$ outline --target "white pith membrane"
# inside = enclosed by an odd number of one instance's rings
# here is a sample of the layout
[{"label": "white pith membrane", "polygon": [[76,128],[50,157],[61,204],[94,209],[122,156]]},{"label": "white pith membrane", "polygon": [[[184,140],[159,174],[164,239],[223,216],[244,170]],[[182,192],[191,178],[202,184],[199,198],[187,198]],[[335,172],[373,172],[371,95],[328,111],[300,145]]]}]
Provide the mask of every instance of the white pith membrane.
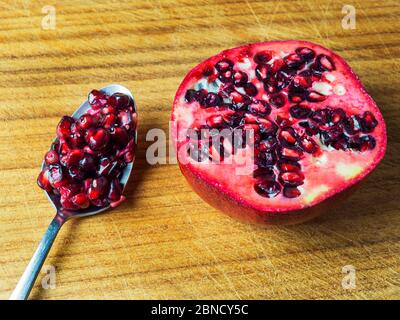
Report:
[{"label": "white pith membrane", "polygon": [[[385,125],[379,109],[363,88],[359,81],[344,60],[325,48],[306,42],[289,41],[289,42],[275,42],[246,46],[225,51],[207,60],[192,70],[181,85],[176,98],[172,117],[176,143],[179,161],[185,165],[199,178],[214,186],[219,190],[241,203],[262,211],[287,211],[312,206],[341,191],[358,181],[372,170],[382,158],[385,150],[386,140]],[[345,110],[346,116],[357,115],[362,117],[365,111],[370,111],[376,119],[378,123],[372,132],[357,134],[361,136],[370,135],[375,138],[376,144],[371,150],[357,151],[351,149],[341,150],[322,144],[319,134],[311,137],[318,145],[321,151],[313,154],[305,152],[298,162],[305,177],[303,183],[297,187],[301,194],[293,198],[284,197],[282,188],[280,193],[273,197],[262,196],[254,190],[254,185],[263,178],[253,178],[253,172],[257,167],[253,160],[246,162],[252,166],[246,175],[238,174],[237,169],[243,166],[247,151],[251,152],[249,147],[239,149],[233,154],[229,155],[229,161],[214,163],[208,159],[202,162],[195,161],[185,152],[188,141],[188,129],[195,128],[205,124],[211,115],[231,114],[235,112],[225,107],[201,107],[197,101],[187,102],[185,96],[188,89],[205,89],[209,92],[219,92],[220,81],[214,77],[205,77],[202,73],[206,67],[213,66],[219,61],[226,58],[234,62],[233,71],[240,70],[247,74],[250,82],[256,86],[258,93],[253,99],[262,100],[270,104],[270,94],[265,91],[262,82],[257,79],[254,71],[257,65],[253,59],[254,55],[265,50],[271,51],[273,57],[268,63],[270,65],[294,52],[299,46],[313,49],[316,55],[324,54],[332,59],[335,67],[333,71],[324,71],[319,80],[313,82],[310,89],[326,97],[325,101],[317,102],[302,101],[302,103],[314,111],[324,108],[336,109],[341,108]],[[290,116],[289,109],[296,104],[288,100],[288,86],[280,91],[286,98],[286,104],[280,108],[272,107],[271,113],[264,118],[276,122],[278,115],[293,122],[290,126],[300,135],[304,133],[304,128],[299,126],[299,122],[310,121],[306,119],[296,119]],[[274,171],[278,182],[279,170],[275,164]],[[301,69],[307,68],[314,62],[310,62]],[[243,93],[243,89],[237,88],[238,92]]]}]

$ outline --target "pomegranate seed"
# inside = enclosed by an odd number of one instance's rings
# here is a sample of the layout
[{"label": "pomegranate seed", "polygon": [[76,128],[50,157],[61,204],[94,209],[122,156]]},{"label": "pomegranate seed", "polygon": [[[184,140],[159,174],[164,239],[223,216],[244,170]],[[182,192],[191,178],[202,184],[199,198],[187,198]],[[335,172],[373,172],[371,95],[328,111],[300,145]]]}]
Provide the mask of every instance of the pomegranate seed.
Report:
[{"label": "pomegranate seed", "polygon": [[304,119],[308,118],[311,114],[311,109],[304,105],[298,104],[300,105],[292,106],[289,111],[291,116],[297,119]]},{"label": "pomegranate seed", "polygon": [[118,179],[113,179],[110,184],[110,187],[108,195],[108,199],[109,199],[114,202],[114,201],[118,201],[121,197],[122,193],[122,188]]},{"label": "pomegranate seed", "polygon": [[268,167],[276,164],[277,160],[276,152],[273,150],[269,150],[269,151],[262,153],[261,152],[258,159],[259,161],[258,165],[259,165],[262,167]]},{"label": "pomegranate seed", "polygon": [[253,171],[253,177],[255,178],[262,177],[264,181],[265,180],[269,180],[272,181],[275,179],[275,175],[273,170],[271,167],[265,168],[260,167],[260,168],[257,169]]},{"label": "pomegranate seed", "polygon": [[319,148],[313,139],[306,136],[303,136],[300,140],[300,145],[303,150],[308,153],[313,153]]},{"label": "pomegranate seed", "polygon": [[101,160],[100,158],[99,166],[97,170],[97,175],[100,176],[105,176],[116,175],[117,172],[115,171],[118,171],[118,166],[119,166],[118,162],[112,159],[108,158],[102,158]]},{"label": "pomegranate seed", "polygon": [[308,61],[312,60],[315,56],[315,54],[314,50],[311,49],[306,47],[298,47],[300,48],[296,48],[295,51],[297,54],[305,60]]},{"label": "pomegranate seed", "polygon": [[76,121],[71,117],[67,116],[63,116],[59,123],[57,127],[57,136],[60,138],[65,138],[70,136],[71,134],[71,125]]},{"label": "pomegranate seed", "polygon": [[297,186],[302,185],[304,180],[304,176],[302,173],[298,172],[284,172],[279,174],[279,179],[281,182],[283,184],[287,186]]},{"label": "pomegranate seed", "polygon": [[97,120],[95,116],[87,114],[85,114],[80,117],[78,121],[78,124],[81,128],[86,130],[92,127],[98,126],[97,125]]},{"label": "pomegranate seed", "polygon": [[77,184],[67,184],[69,185],[61,186],[59,189],[60,195],[63,197],[67,198],[71,198],[72,196],[77,194],[81,192],[81,186]]},{"label": "pomegranate seed", "polygon": [[297,161],[301,159],[303,155],[303,152],[300,150],[296,149],[292,149],[284,147],[283,149],[282,147],[281,153],[282,157],[286,158],[290,160],[294,160]]},{"label": "pomegranate seed", "polygon": [[258,118],[258,121],[260,125],[260,130],[263,134],[267,135],[276,133],[278,129],[277,125],[271,121],[266,119]]},{"label": "pomegranate seed", "polygon": [[49,172],[46,168],[45,170],[41,171],[38,177],[37,182],[38,186],[43,189],[47,191],[51,191],[52,190],[52,186],[49,181]]},{"label": "pomegranate seed", "polygon": [[290,126],[294,123],[291,120],[279,114],[278,114],[276,118],[276,122],[278,123],[279,127],[283,128],[289,126]]},{"label": "pomegranate seed", "polygon": [[124,127],[128,130],[135,127],[134,120],[132,113],[128,110],[123,110],[118,113],[119,125]]},{"label": "pomegranate seed", "polygon": [[58,163],[59,159],[58,153],[54,150],[51,150],[47,152],[44,159],[45,159],[45,161],[46,165],[50,166],[50,165]]},{"label": "pomegranate seed", "polygon": [[86,177],[86,173],[79,167],[77,166],[70,166],[68,170],[69,176],[76,181],[80,181],[84,179]]},{"label": "pomegranate seed", "polygon": [[369,150],[370,150],[374,149],[376,145],[376,141],[375,138],[370,135],[365,135],[367,136],[362,136],[361,138],[359,150],[362,152]]},{"label": "pomegranate seed", "polygon": [[90,128],[86,133],[85,137],[86,141],[92,150],[101,150],[108,146],[109,138],[109,134],[105,129],[101,128]]},{"label": "pomegranate seed", "polygon": [[64,166],[69,167],[73,166],[78,164],[81,159],[83,159],[84,155],[83,151],[82,151],[79,149],[71,149],[67,154],[62,157],[61,158],[61,162]]},{"label": "pomegranate seed", "polygon": [[250,104],[247,108],[251,113],[262,116],[268,116],[271,112],[271,107],[268,103],[263,101],[258,101],[260,102]]},{"label": "pomegranate seed", "polygon": [[218,72],[222,73],[232,69],[234,64],[233,63],[231,60],[227,59],[223,59],[221,60],[215,64],[215,67]]},{"label": "pomegranate seed", "polygon": [[294,187],[285,187],[283,190],[283,195],[288,198],[295,198],[300,196],[301,194],[300,190],[298,188]]},{"label": "pomegranate seed", "polygon": [[104,93],[97,90],[93,90],[89,93],[88,97],[88,101],[89,103],[92,107],[95,110],[99,109],[105,106],[108,102],[107,96]]},{"label": "pomegranate seed", "polygon": [[60,198],[60,202],[63,208],[65,209],[74,210],[78,210],[79,208],[79,206],[75,205],[71,200],[70,198],[62,197]]},{"label": "pomegranate seed", "polygon": [[322,102],[322,101],[326,100],[327,97],[317,92],[313,91],[309,91],[306,96],[306,99],[311,102]]},{"label": "pomegranate seed", "polygon": [[324,109],[319,109],[312,113],[312,114],[310,117],[312,120],[319,124],[323,124],[321,125],[328,124],[330,121],[330,110],[326,108],[322,108]]},{"label": "pomegranate seed", "polygon": [[256,77],[261,81],[262,81],[269,78],[271,75],[271,68],[270,66],[265,64],[261,64],[256,67],[255,72]]},{"label": "pomegranate seed", "polygon": [[307,135],[311,136],[315,135],[319,132],[319,128],[315,125],[312,122],[311,124],[308,122],[299,122],[299,125],[304,128]]},{"label": "pomegranate seed", "polygon": [[198,96],[197,91],[193,89],[188,89],[190,90],[187,90],[185,95],[185,99],[188,103],[192,103],[193,102],[198,101],[197,98]]},{"label": "pomegranate seed", "polygon": [[329,57],[323,54],[321,54],[317,56],[316,61],[316,66],[318,70],[326,71],[330,71],[335,70],[335,66],[333,61],[332,58]]},{"label": "pomegranate seed", "polygon": [[53,188],[58,188],[62,186],[68,184],[69,180],[66,176],[62,168],[59,164],[56,164],[49,167],[49,171],[48,178],[50,183]]},{"label": "pomegranate seed", "polygon": [[334,109],[331,114],[331,121],[333,125],[338,124],[343,122],[346,117],[346,115],[343,109],[339,108],[335,109]]},{"label": "pomegranate seed", "polygon": [[296,143],[297,139],[296,134],[292,128],[288,127],[289,128],[285,128],[280,131],[279,135],[280,141],[290,145],[294,145]]},{"label": "pomegranate seed", "polygon": [[269,51],[263,51],[256,53],[253,58],[254,62],[257,64],[265,64],[271,60],[272,58],[272,53]]},{"label": "pomegranate seed", "polygon": [[110,129],[110,134],[112,142],[116,145],[118,149],[121,149],[125,147],[129,141],[129,136],[127,130],[123,127],[116,127]]},{"label": "pomegranate seed", "polygon": [[122,93],[114,93],[110,98],[112,97],[113,99],[112,98],[113,103],[111,104],[109,100],[109,102],[112,106],[118,109],[123,109],[129,107],[131,101],[129,96]]},{"label": "pomegranate seed", "polygon": [[373,129],[377,126],[378,122],[372,113],[368,111],[365,111],[363,115],[361,121],[362,132],[364,133],[368,133],[373,131]]},{"label": "pomegranate seed", "polygon": [[273,149],[277,146],[278,142],[276,138],[272,136],[270,136],[266,139],[261,141],[259,145],[259,149],[261,152],[266,151]]},{"label": "pomegranate seed", "polygon": [[280,160],[278,163],[278,167],[280,171],[285,172],[293,172],[300,171],[301,169],[301,167],[299,163],[293,161],[285,160]]},{"label": "pomegranate seed", "polygon": [[256,96],[258,92],[258,91],[255,85],[251,83],[248,83],[243,86],[243,87],[247,95],[252,96]]},{"label": "pomegranate seed", "polygon": [[284,106],[286,102],[286,100],[285,96],[281,93],[274,95],[270,97],[270,103],[276,108],[280,108]]},{"label": "pomegranate seed", "polygon": [[209,127],[214,128],[219,128],[223,127],[223,126],[225,122],[223,116],[218,114],[216,115],[210,116],[206,121],[206,123]]},{"label": "pomegranate seed", "polygon": [[88,198],[86,194],[84,193],[80,193],[75,195],[71,198],[71,202],[75,205],[82,209],[85,209],[89,207],[90,203]]},{"label": "pomegranate seed", "polygon": [[235,71],[233,75],[234,83],[234,85],[240,87],[247,83],[248,79],[248,77],[246,73],[241,71]]},{"label": "pomegranate seed", "polygon": [[233,72],[230,70],[228,70],[224,72],[220,74],[219,73],[218,79],[223,83],[231,83],[233,80]]},{"label": "pomegranate seed", "polygon": [[264,197],[272,198],[277,196],[281,191],[281,187],[277,182],[271,181],[265,181],[255,184],[254,187],[255,191],[260,195]]},{"label": "pomegranate seed", "polygon": [[291,68],[297,69],[301,67],[304,63],[305,62],[301,56],[296,53],[292,53],[288,55],[284,58],[284,59],[288,67]]},{"label": "pomegranate seed", "polygon": [[356,115],[352,115],[345,120],[345,123],[344,128],[347,133],[352,135],[353,134],[359,133],[361,130],[361,119],[360,117]]},{"label": "pomegranate seed", "polygon": [[90,200],[94,200],[99,199],[99,198],[107,193],[109,188],[109,183],[107,179],[103,176],[101,176],[101,177],[93,179],[91,184],[87,192],[88,196]]},{"label": "pomegranate seed", "polygon": [[204,98],[203,102],[204,106],[209,107],[213,107],[221,105],[222,101],[222,100],[219,95],[215,94],[217,93],[209,92],[205,98]]},{"label": "pomegranate seed", "polygon": [[115,107],[108,105],[106,106],[105,107],[101,109],[101,113],[105,115],[110,114],[115,114],[117,111]]}]

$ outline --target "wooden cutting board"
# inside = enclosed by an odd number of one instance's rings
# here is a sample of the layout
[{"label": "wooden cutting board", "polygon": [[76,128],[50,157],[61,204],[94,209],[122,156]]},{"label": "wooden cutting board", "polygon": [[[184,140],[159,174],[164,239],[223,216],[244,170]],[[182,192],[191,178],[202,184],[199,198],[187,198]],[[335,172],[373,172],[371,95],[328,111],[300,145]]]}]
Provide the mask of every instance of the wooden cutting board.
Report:
[{"label": "wooden cutting board", "polygon": [[[9,1],[0,2],[0,298],[8,298],[54,214],[53,209],[35,182],[43,155],[51,143],[60,116],[71,113],[83,101],[90,90],[112,83],[122,83],[134,92],[139,109],[140,127],[138,156],[134,176],[126,191],[127,201],[116,210],[99,216],[68,222],[62,229],[45,264],[56,269],[56,289],[45,289],[41,287],[42,273],[31,295],[32,299],[79,299],[230,298],[235,299],[324,298],[400,298],[400,274],[399,135],[400,129],[399,94],[400,10],[398,1],[351,1],[356,10],[356,30],[342,29],[342,1],[171,1],[41,1]],[[189,69],[204,59],[224,49],[248,43],[273,39],[304,39],[320,43],[338,52],[350,63],[382,110],[388,129],[388,149],[384,161],[352,198],[331,213],[306,224],[288,227],[261,227],[240,223],[222,215],[203,202],[187,185],[176,164],[151,166],[145,160],[147,130],[157,128],[167,131],[173,97],[180,82]],[[342,268],[349,265],[355,267],[356,285],[355,289],[344,289]],[[48,25],[42,7],[53,4],[56,11],[56,30],[42,29]]]}]

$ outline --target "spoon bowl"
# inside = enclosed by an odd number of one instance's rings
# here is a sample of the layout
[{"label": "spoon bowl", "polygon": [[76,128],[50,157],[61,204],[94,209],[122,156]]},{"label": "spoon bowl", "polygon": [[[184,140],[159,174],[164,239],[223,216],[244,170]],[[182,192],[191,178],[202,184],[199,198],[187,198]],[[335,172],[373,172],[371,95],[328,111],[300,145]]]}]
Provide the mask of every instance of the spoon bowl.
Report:
[{"label": "spoon bowl", "polygon": [[[41,268],[54,241],[62,225],[71,218],[77,218],[95,215],[105,211],[111,208],[111,206],[97,207],[92,205],[85,209],[81,209],[76,211],[67,210],[62,207],[60,201],[60,196],[50,191],[45,191],[46,195],[56,210],[56,215],[50,224],[44,236],[32,258],[24,272],[15,289],[10,297],[10,300],[22,300],[27,299]],[[126,95],[130,98],[134,108],[133,112],[137,113],[136,105],[132,93],[126,87],[116,84],[111,84],[99,90],[108,95],[116,93],[121,93]],[[127,164],[121,173],[119,180],[123,191],[128,181],[132,171],[134,159],[133,161]],[[85,114],[91,107],[87,100],[73,113],[72,117],[76,119]],[[134,135],[134,144],[137,145],[137,125]],[[44,160],[42,164],[42,170],[45,166]]]}]

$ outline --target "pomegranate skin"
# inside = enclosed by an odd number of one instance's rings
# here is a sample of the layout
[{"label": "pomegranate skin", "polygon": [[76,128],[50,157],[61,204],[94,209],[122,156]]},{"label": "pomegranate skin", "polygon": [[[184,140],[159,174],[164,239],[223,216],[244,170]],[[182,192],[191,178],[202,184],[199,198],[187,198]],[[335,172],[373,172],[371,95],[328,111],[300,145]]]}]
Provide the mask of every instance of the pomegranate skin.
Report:
[{"label": "pomegranate skin", "polygon": [[360,186],[362,182],[352,186],[342,192],[336,194],[330,198],[314,206],[298,210],[293,210],[285,212],[267,212],[255,209],[231,197],[195,175],[187,166],[179,164],[180,169],[182,173],[191,187],[203,200],[214,208],[227,215],[238,220],[255,224],[276,225],[292,225],[306,222],[323,214],[328,213],[337,207],[354,193]]},{"label": "pomegranate skin", "polygon": [[181,171],[192,188],[202,199],[213,207],[230,216],[240,220],[254,223],[287,225],[305,222],[322,214],[329,212],[357,189],[363,179],[372,172],[383,158],[386,150],[386,126],[383,118],[378,108],[348,64],[339,56],[333,52],[316,44],[304,41],[271,41],[273,42],[258,43],[226,50],[204,61],[190,71],[181,84],[175,96],[171,119],[173,123],[172,137],[177,148],[178,140],[177,118],[174,112],[182,101],[189,83],[193,83],[193,78],[198,78],[205,66],[212,65],[216,60],[225,58],[225,54],[234,50],[238,51],[247,50],[258,46],[294,44],[299,47],[310,47],[314,49],[320,49],[324,52],[329,52],[341,69],[350,80],[351,84],[376,113],[380,128],[379,135],[379,148],[372,163],[362,168],[361,172],[347,182],[345,186],[341,186],[308,206],[295,206],[285,209],[277,209],[272,206],[262,208],[242,199],[241,194],[236,194],[230,190],[226,190],[215,180],[210,179],[187,162],[182,163],[178,156],[178,163]]}]

